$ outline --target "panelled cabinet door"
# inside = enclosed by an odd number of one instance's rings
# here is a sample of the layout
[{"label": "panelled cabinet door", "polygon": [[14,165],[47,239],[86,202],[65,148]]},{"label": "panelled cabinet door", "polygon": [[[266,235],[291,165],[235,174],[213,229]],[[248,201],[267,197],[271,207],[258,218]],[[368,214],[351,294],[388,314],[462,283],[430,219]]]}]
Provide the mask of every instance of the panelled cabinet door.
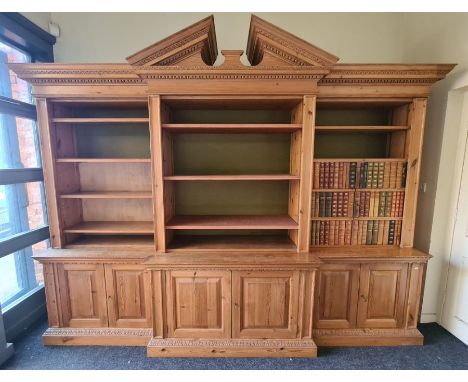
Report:
[{"label": "panelled cabinet door", "polygon": [[62,319],[64,327],[107,327],[108,323],[104,272],[104,268],[102,264],[65,264],[57,264],[58,277],[62,315]]},{"label": "panelled cabinet door", "polygon": [[233,320],[232,335],[236,338],[297,338],[298,320],[299,278],[299,271],[233,271]]},{"label": "panelled cabinet door", "polygon": [[144,271],[144,267],[140,265],[127,265],[107,264],[105,268],[107,298],[109,322],[109,327],[125,327],[130,328],[151,327],[151,296],[150,273]]},{"label": "panelled cabinet door", "polygon": [[315,328],[354,328],[356,324],[359,284],[360,264],[325,264],[320,267],[318,274],[315,298]]},{"label": "panelled cabinet door", "polygon": [[361,269],[359,299],[358,310],[358,327],[365,328],[398,328],[403,326],[404,321],[408,263],[376,263],[374,264],[362,264]]},{"label": "panelled cabinet door", "polygon": [[167,336],[185,338],[229,338],[231,331],[231,275],[229,271],[214,271],[183,270],[166,272],[167,322]]}]

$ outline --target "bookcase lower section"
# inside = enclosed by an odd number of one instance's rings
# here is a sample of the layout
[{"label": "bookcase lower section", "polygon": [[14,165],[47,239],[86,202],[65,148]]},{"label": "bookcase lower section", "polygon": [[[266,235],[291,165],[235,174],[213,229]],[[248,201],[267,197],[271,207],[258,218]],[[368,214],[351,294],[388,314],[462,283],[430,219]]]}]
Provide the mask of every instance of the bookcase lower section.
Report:
[{"label": "bookcase lower section", "polygon": [[43,261],[49,325],[43,337],[44,345],[79,346],[88,345],[111,346],[147,346],[148,357],[317,357],[317,346],[380,346],[423,345],[423,337],[417,328],[427,255],[412,249],[386,248],[343,250],[336,248],[306,254],[257,252],[190,253],[178,252],[155,255],[150,252],[131,253],[114,251],[110,254],[99,250],[52,250],[36,259]]}]

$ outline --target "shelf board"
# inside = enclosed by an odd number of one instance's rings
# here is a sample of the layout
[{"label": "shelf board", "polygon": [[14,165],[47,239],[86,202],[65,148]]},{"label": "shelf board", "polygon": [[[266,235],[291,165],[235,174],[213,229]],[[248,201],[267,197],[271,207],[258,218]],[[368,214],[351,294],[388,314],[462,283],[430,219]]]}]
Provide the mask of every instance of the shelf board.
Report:
[{"label": "shelf board", "polygon": [[57,158],[56,161],[58,163],[151,163],[151,158]]},{"label": "shelf board", "polygon": [[315,126],[315,130],[318,131],[344,132],[389,132],[404,131],[409,129],[409,126],[403,125],[393,125],[389,126],[385,125],[375,125],[371,126],[357,125],[336,125],[334,126],[323,125],[319,126]]},{"label": "shelf board", "polygon": [[321,162],[407,162],[407,159],[403,158],[314,158],[314,162],[320,163]]},{"label": "shelf board", "polygon": [[123,117],[121,118],[117,117],[111,118],[100,118],[96,117],[94,118],[52,118],[52,122],[57,123],[77,123],[84,124],[88,123],[92,124],[107,123],[149,123],[149,118],[145,117],[146,118],[138,118],[134,117],[128,118]]},{"label": "shelf board", "polygon": [[180,181],[245,181],[268,180],[299,180],[300,176],[296,175],[284,174],[266,174],[264,175],[177,175],[165,176],[163,180]]},{"label": "shelf board", "polygon": [[174,124],[170,123],[168,124],[163,124],[162,127],[173,132],[192,133],[198,132],[202,133],[217,132],[244,132],[242,133],[251,132],[277,132],[281,133],[292,132],[302,129],[302,124]]},{"label": "shelf board", "polygon": [[341,188],[343,189],[337,188],[333,188],[327,189],[323,188],[321,189],[313,189],[312,192],[368,192],[366,191],[373,192],[404,192],[406,188]]},{"label": "shelf board", "polygon": [[403,220],[403,218],[401,217],[312,217],[311,220],[314,221],[322,221],[343,220],[363,220],[367,221],[368,220]]},{"label": "shelf board", "polygon": [[296,246],[287,235],[176,235],[169,245],[169,251],[198,251],[202,252],[211,251],[286,251],[290,250],[295,252]]},{"label": "shelf board", "polygon": [[127,248],[132,250],[139,249],[154,249],[154,235],[131,235],[127,236],[115,235],[84,235],[66,245],[66,248],[97,248],[110,249],[114,248],[119,249],[123,249]]},{"label": "shelf board", "polygon": [[214,230],[221,229],[262,229],[266,230],[271,229],[298,229],[298,225],[289,215],[181,215],[173,217],[166,225],[166,228],[174,230],[183,229],[210,229]]},{"label": "shelf board", "polygon": [[60,198],[65,199],[152,199],[152,192],[150,191],[96,191],[91,192],[82,192],[67,194],[60,195]]},{"label": "shelf board", "polygon": [[130,235],[147,234],[154,234],[153,222],[149,221],[121,221],[117,222],[113,221],[88,221],[86,222],[81,222],[71,227],[65,228],[64,233],[98,234],[105,234],[109,235],[116,234],[126,234]]}]

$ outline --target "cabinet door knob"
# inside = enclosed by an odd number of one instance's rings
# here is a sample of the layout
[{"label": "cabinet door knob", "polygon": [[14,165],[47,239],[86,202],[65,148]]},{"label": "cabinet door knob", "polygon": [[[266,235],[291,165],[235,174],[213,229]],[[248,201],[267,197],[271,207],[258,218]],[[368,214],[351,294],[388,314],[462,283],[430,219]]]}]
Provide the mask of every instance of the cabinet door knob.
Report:
[{"label": "cabinet door knob", "polygon": [[367,299],[365,295],[361,294],[360,297],[363,302],[367,302]]}]

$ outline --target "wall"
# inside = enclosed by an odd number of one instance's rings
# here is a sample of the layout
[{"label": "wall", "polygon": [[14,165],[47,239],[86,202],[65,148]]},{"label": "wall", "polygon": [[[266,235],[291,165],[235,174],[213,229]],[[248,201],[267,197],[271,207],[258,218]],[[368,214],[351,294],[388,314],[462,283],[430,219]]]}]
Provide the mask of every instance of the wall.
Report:
[{"label": "wall", "polygon": [[[415,246],[435,255],[429,263],[423,308],[423,321],[433,321],[437,319],[445,283],[450,230],[451,212],[452,178],[454,167],[456,141],[459,129],[457,104],[459,97],[450,91],[464,86],[464,74],[468,66],[468,14],[373,13],[258,13],[259,16],[320,47],[340,57],[340,62],[407,62],[454,62],[459,64],[455,71],[448,79],[437,84],[429,101],[421,181],[427,184],[426,193],[420,193],[417,220]],[[207,13],[66,13],[36,14],[24,14],[46,30],[49,17],[61,26],[61,34],[54,49],[56,62],[125,62],[125,57],[208,15]],[[249,13],[214,13],[219,49],[245,49],[250,18]]]},{"label": "wall", "polygon": [[49,30],[49,23],[51,20],[51,13],[49,12],[24,12],[22,14],[41,28],[48,32]]},{"label": "wall", "polygon": [[455,70],[444,80],[436,84],[429,100],[422,162],[421,183],[427,183],[426,193],[420,191],[416,225],[415,247],[428,251],[434,256],[429,263],[423,308],[423,319],[427,321],[439,320],[446,283],[452,233],[456,207],[454,203],[457,186],[455,179],[460,163],[456,163],[458,139],[462,127],[460,123],[461,105],[463,88],[468,85],[468,14],[464,13],[453,13],[433,14],[414,13],[403,15],[405,42],[402,61],[419,63],[428,62],[457,63]]},{"label": "wall", "polygon": [[[61,35],[57,40],[54,50],[57,62],[124,62],[127,56],[209,15],[208,13],[58,13],[52,13],[52,20],[61,26]],[[340,57],[342,62],[399,62],[402,58],[402,40],[401,15],[396,13],[377,14],[371,13],[258,13],[257,15]],[[245,49],[246,45],[250,19],[250,13],[214,13],[219,49]]]}]

